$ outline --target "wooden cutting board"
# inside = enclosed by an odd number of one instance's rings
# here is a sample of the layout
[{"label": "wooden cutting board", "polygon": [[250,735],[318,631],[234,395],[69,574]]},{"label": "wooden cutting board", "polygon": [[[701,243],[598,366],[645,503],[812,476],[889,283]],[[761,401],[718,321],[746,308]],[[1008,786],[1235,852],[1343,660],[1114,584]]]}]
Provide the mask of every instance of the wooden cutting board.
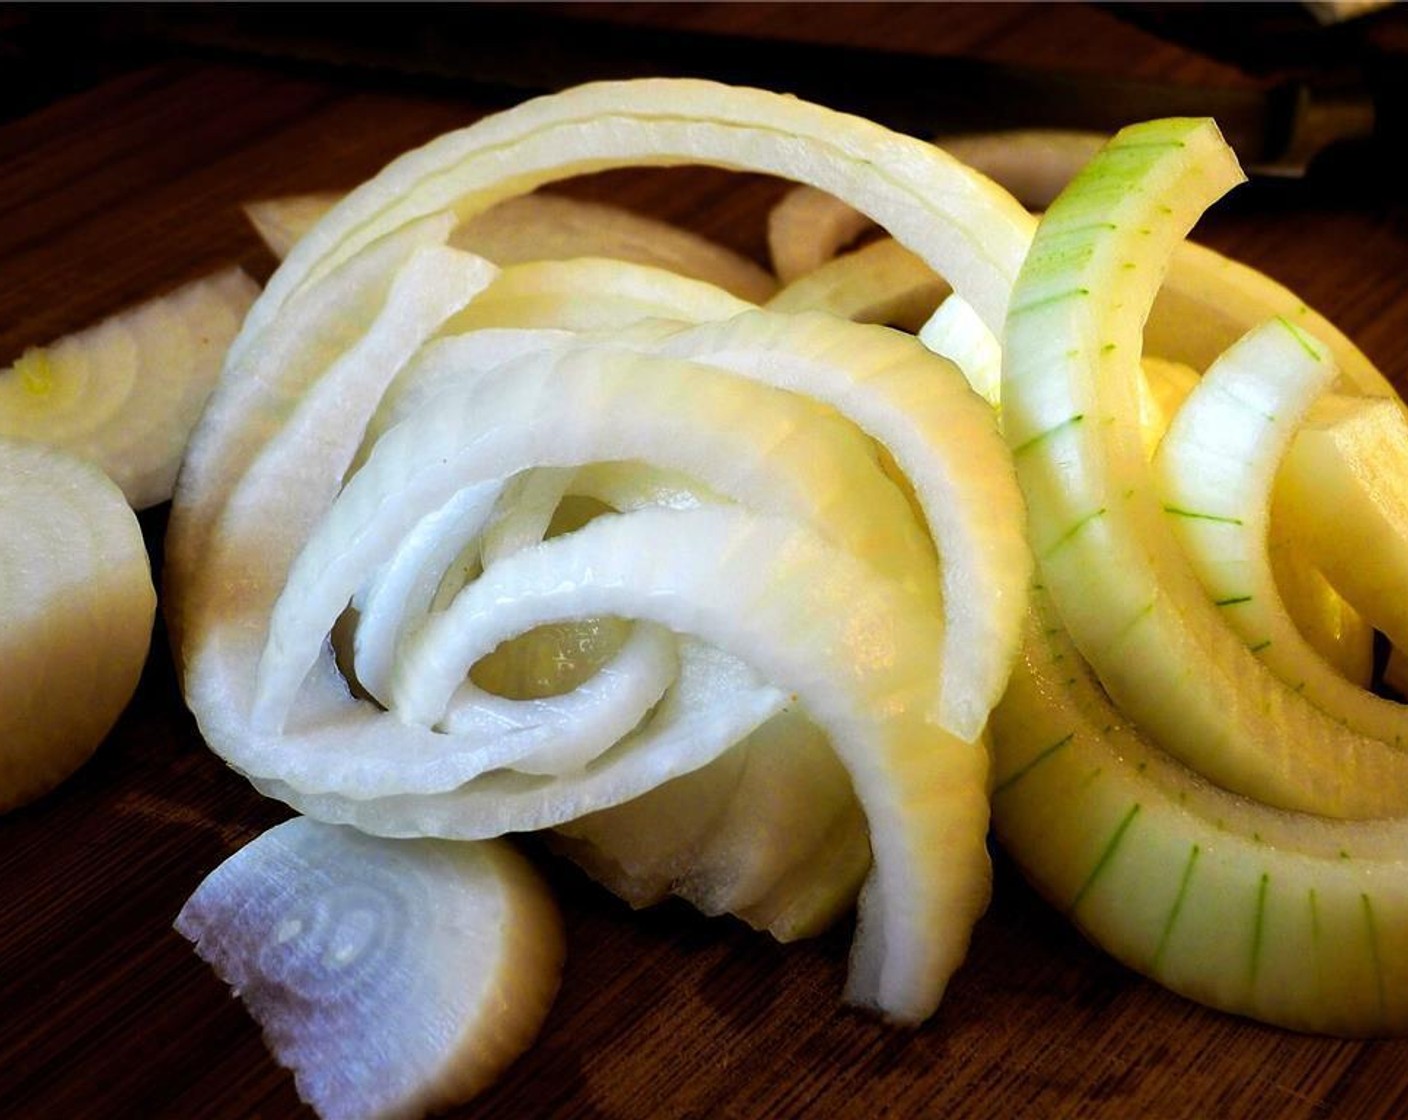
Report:
[{"label": "wooden cutting board", "polygon": [[[785,948],[730,921],[708,921],[675,904],[635,915],[561,864],[541,859],[564,907],[570,948],[563,988],[538,1044],[465,1117],[1137,1117],[1355,1118],[1408,1116],[1408,1042],[1308,1038],[1205,1011],[1108,961],[1033,895],[999,855],[996,898],[938,1015],[919,1031],[894,1030],[839,1005],[849,930]],[[287,1076],[268,1059],[253,1024],[169,926],[184,899],[211,868],[288,811],[259,797],[206,750],[181,701],[161,633],[132,707],[94,760],[57,793],[0,821],[0,1117],[278,1118],[304,1115]],[[473,100],[390,92],[362,80],[299,76],[246,64],[177,57],[129,71],[0,126],[0,361],[181,281],[235,261],[264,277],[272,265],[241,217],[240,202],[289,192],[352,186],[400,151],[481,114]],[[1366,183],[1316,188],[1248,188],[1200,229],[1200,237],[1285,281],[1344,328],[1400,387],[1408,383],[1408,212],[1403,193]],[[1105,12],[1073,6],[931,9],[901,5],[814,9],[803,32],[786,6],[667,5],[607,16],[875,42],[922,33],[924,46],[1042,63],[1103,44],[1104,58],[1135,74],[1226,77],[1224,73],[1123,27]],[[569,188],[680,221],[763,260],[762,214],[783,188],[763,178],[692,169],[600,175]],[[164,514],[144,517],[158,566]]]}]

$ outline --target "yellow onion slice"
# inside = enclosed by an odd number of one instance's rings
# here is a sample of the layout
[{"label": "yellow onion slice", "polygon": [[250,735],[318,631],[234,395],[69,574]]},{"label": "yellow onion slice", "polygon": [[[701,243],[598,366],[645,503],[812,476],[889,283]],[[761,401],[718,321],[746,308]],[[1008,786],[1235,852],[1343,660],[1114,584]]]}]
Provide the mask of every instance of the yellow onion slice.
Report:
[{"label": "yellow onion slice", "polygon": [[1408,709],[1375,696],[1334,670],[1299,632],[1278,591],[1267,547],[1274,475],[1299,426],[1337,372],[1325,347],[1283,319],[1276,319],[1248,335],[1213,364],[1175,416],[1153,463],[1171,524],[1206,593],[1233,632],[1290,688],[1354,731],[1390,742],[1408,742]]},{"label": "yellow onion slice", "polygon": [[[1278,509],[1289,523],[1297,541],[1335,587],[1371,625],[1384,633],[1397,649],[1408,648],[1408,613],[1401,590],[1408,573],[1408,417],[1398,399],[1356,398],[1334,394],[1318,403],[1286,455],[1278,481]],[[1333,519],[1323,515],[1326,510],[1336,511]]]},{"label": "yellow onion slice", "polygon": [[855,250],[823,262],[783,287],[767,301],[766,307],[777,312],[821,311],[859,322],[884,323],[917,333],[952,288],[917,256],[890,238],[882,238]]}]

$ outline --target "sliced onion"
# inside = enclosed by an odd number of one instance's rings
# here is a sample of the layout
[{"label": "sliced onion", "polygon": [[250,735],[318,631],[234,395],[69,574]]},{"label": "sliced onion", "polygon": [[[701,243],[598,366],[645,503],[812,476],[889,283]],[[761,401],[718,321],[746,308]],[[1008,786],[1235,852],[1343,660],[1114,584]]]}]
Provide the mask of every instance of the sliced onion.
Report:
[{"label": "sliced onion", "polygon": [[[1141,132],[1126,130],[1048,213],[1020,280],[1006,334],[1002,420],[1027,496],[1033,549],[1067,627],[1117,703],[1166,749],[1221,784],[1286,807],[1343,816],[1382,815],[1408,806],[1408,754],[1352,732],[1279,682],[1225,627],[1189,572],[1168,527],[1138,438],[1137,385],[1143,312],[1160,286],[1161,266],[1203,207],[1241,176],[1214,125],[1161,121]],[[1125,193],[1137,179],[1145,189]]]},{"label": "sliced onion", "polygon": [[217,378],[224,355],[259,288],[238,268],[194,281],[48,345],[29,349],[10,369],[0,370],[0,436],[31,440],[62,448],[97,465],[120,486],[133,508],[143,509],[170,499],[185,446]]},{"label": "sliced onion", "polygon": [[[1002,465],[989,414],[945,364],[905,342],[917,371],[882,409],[855,372],[846,409],[879,434],[881,413],[902,437],[888,450],[821,401],[649,348],[681,333],[677,322],[634,325],[613,349],[598,333],[646,315],[707,320],[740,313],[737,299],[692,281],[647,279],[648,269],[598,261],[493,269],[442,246],[453,225],[554,178],[626,163],[707,162],[810,180],[858,204],[940,272],[995,330],[1032,221],[1001,189],[927,146],[793,99],[688,80],[590,85],[501,114],[405,157],[333,208],[296,246],[249,317],[191,457],[174,519],[175,625],[188,699],[212,745],[262,789],[313,815],[382,833],[478,836],[557,825],[622,802],[707,765],[797,701],[833,743],[865,812],[873,855],[848,991],[853,999],[906,1022],[934,1008],[987,898],[985,751],[930,722],[945,696],[974,740],[1007,668],[997,629],[983,637],[974,689],[939,687],[933,659],[965,595],[942,596],[928,519],[943,548],[964,536],[944,529],[948,485],[904,427],[927,395],[939,394],[953,432],[974,430]],[[816,827],[815,860],[769,860],[734,901],[795,930],[838,910],[863,865],[854,813]],[[475,666],[604,618],[627,620],[632,636],[579,685],[584,695],[486,698]],[[564,500],[588,471],[633,470],[645,461],[669,510],[635,505],[552,537],[553,470],[572,471]],[[597,711],[591,689],[610,685],[609,721],[627,735],[555,753],[550,712]],[[643,684],[667,659],[630,659],[668,628],[680,668],[661,694]],[[954,490],[969,507],[1005,476],[996,479]],[[847,884],[831,899],[815,868],[833,868]],[[366,698],[357,666],[376,679],[387,709]],[[503,325],[554,327],[539,346]],[[953,572],[986,573],[955,549]],[[509,510],[503,497],[521,486],[530,503]],[[616,707],[615,671],[632,704]],[[828,399],[846,401],[844,370]],[[980,607],[974,633],[997,617]]]},{"label": "sliced onion", "polygon": [[563,954],[561,923],[551,899],[533,869],[503,841],[455,844],[432,840],[390,841],[297,817],[261,835],[207,876],[182,909],[174,924],[240,999],[261,1027],[275,1059],[293,1071],[299,1095],[327,1120],[415,1117],[463,1103],[491,1083],[536,1037],[557,991]]},{"label": "sliced onion", "polygon": [[1153,464],[1171,524],[1204,589],[1229,626],[1284,683],[1339,722],[1362,734],[1393,742],[1408,742],[1408,709],[1368,693],[1336,672],[1301,635],[1279,595],[1267,548],[1274,475],[1301,422],[1337,373],[1326,349],[1281,318],[1247,336],[1216,361],[1176,415]]},{"label": "sliced onion", "polygon": [[892,239],[882,238],[854,251],[828,260],[784,286],[766,304],[777,312],[821,311],[859,322],[883,323],[916,333],[952,289],[917,256]]},{"label": "sliced onion", "polygon": [[[760,304],[778,288],[775,278],[753,262],[690,231],[608,204],[541,193],[510,198],[459,225],[449,243],[505,266],[534,261],[596,257],[641,264],[712,284],[746,301]],[[271,199],[248,205],[245,210],[266,244],[282,261],[300,238],[342,197],[333,193]]]},{"label": "sliced onion", "polygon": [[[1301,429],[1284,462],[1278,485],[1279,510],[1292,525],[1297,540],[1334,586],[1372,626],[1383,632],[1397,648],[1408,649],[1408,613],[1401,590],[1408,575],[1408,417],[1399,400],[1334,396],[1325,399]],[[1325,517],[1325,510],[1334,510],[1334,518]]]},{"label": "sliced onion", "polygon": [[573,174],[628,164],[708,163],[775,174],[813,184],[847,201],[878,222],[953,284],[995,330],[1002,324],[1011,283],[1030,237],[1033,221],[1005,191],[928,144],[903,137],[863,119],[836,113],[794,98],[689,79],[660,79],[630,82],[599,82],[525,103],[408,153],[340,203],[298,244],[268,286],[234,348],[240,361],[295,290],[328,272],[386,233],[451,207],[463,220],[508,197]]},{"label": "sliced onion", "polygon": [[1408,824],[1402,819],[1342,821],[1278,810],[1217,788],[1140,736],[1109,700],[1064,633],[1045,596],[1038,596],[1024,654],[994,721],[995,762],[994,825],[999,838],[1043,894],[1107,952],[1171,989],[1208,1005],[1290,1028],[1346,1035],[1400,1034],[1408,1030],[1408,855]]},{"label": "sliced onion", "polygon": [[0,438],[0,610],[0,813],[48,793],[89,758],[117,720],[136,689],[149,646],[156,599],[140,524],[121,491],[95,466],[58,449]]}]

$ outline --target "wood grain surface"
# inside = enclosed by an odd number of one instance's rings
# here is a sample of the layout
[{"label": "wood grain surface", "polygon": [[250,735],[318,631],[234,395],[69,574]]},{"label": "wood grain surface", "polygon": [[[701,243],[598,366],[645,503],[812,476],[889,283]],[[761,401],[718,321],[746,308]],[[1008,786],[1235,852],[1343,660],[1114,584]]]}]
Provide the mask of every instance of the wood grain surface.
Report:
[{"label": "wood grain surface", "polygon": [[[920,1030],[893,1030],[839,1004],[850,930],[786,948],[731,921],[707,920],[676,904],[637,914],[535,850],[562,901],[570,941],[564,985],[539,1042],[465,1117],[1084,1117],[1386,1118],[1408,1115],[1408,1043],[1303,1037],[1201,1009],[1112,964],[1036,898],[998,854],[997,895],[938,1014]],[[209,870],[288,811],[258,796],[207,751],[182,703],[160,632],[138,696],[92,762],[54,795],[0,820],[0,1117],[282,1118],[308,1115],[241,1008],[169,926],[181,903]],[[288,192],[352,186],[404,149],[482,115],[473,94],[396,88],[369,75],[302,71],[169,48],[125,63],[111,55],[86,79],[70,59],[64,82],[0,124],[0,361],[194,276],[237,261],[262,278],[273,267],[239,213],[241,202]],[[678,5],[581,6],[596,18],[812,38],[1210,83],[1250,81],[1228,62],[1205,59],[1134,27],[1121,11],[1080,5]],[[1352,335],[1398,386],[1408,385],[1408,209],[1401,183],[1364,173],[1244,188],[1199,228],[1199,237],[1285,281]],[[602,174],[569,187],[684,223],[764,260],[762,216],[783,187],[765,178],[691,169]],[[144,517],[158,566],[164,513]]]}]

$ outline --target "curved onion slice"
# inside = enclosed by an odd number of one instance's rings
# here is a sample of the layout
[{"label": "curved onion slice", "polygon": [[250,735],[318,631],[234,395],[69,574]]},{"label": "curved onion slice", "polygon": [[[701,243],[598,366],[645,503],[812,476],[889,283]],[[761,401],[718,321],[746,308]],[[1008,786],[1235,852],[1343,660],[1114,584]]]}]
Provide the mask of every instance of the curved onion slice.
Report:
[{"label": "curved onion slice", "polygon": [[1276,589],[1297,631],[1342,677],[1364,689],[1373,684],[1375,631],[1364,615],[1352,606],[1309,558],[1300,534],[1286,522],[1293,520],[1278,503],[1273,492],[1268,554]]},{"label": "curved onion slice", "polygon": [[[997,182],[1027,207],[1043,210],[1077,171],[1089,161],[1108,137],[1089,132],[1031,129],[941,136],[933,143],[958,160]],[[774,270],[785,285],[791,285],[821,267],[867,230],[870,223],[850,206],[814,187],[800,186],[788,191],[768,215],[768,242]]]},{"label": "curved onion slice", "polygon": [[[984,751],[946,738],[923,715],[935,699],[931,652],[938,645],[937,615],[925,596],[871,572],[873,564],[917,575],[928,545],[904,544],[908,507],[861,443],[839,476],[818,471],[854,431],[810,401],[674,361],[668,378],[649,376],[659,359],[583,350],[574,369],[545,368],[558,390],[525,377],[532,365],[502,370],[431,399],[422,411],[455,447],[472,417],[487,420],[481,455],[515,440],[571,456],[582,437],[564,423],[553,437],[508,403],[512,397],[574,417],[603,416],[619,441],[626,413],[591,403],[593,368],[620,381],[641,365],[647,372],[616,398],[639,408],[648,391],[663,394],[658,414],[671,420],[652,439],[666,459],[688,449],[681,437],[702,413],[677,406],[692,383],[714,394],[721,412],[709,438],[739,440],[738,453],[706,455],[693,464],[719,492],[758,496],[765,510],[814,492],[830,505],[790,507],[855,548],[858,556],[816,543],[801,527],[766,529],[722,511],[645,511],[607,519],[496,563],[410,638],[397,679],[413,686],[409,710],[393,686],[393,704],[434,720],[472,662],[496,641],[555,619],[612,614],[652,619],[734,650],[802,697],[848,764],[870,821],[877,884],[862,899],[871,934],[858,940],[850,996],[900,1019],[918,1019],[932,1009],[986,898]],[[268,790],[309,811],[378,831],[486,833],[551,825],[631,796],[709,760],[778,709],[768,691],[758,691],[753,714],[736,685],[711,702],[688,701],[683,676],[629,750],[619,743],[598,766],[554,782],[475,764],[484,777],[466,784],[456,756],[486,758],[484,737],[422,731],[336,694],[334,667],[325,663],[303,687],[310,705],[265,743],[245,731],[253,664],[243,646],[263,633],[259,593],[272,551],[242,545],[271,536],[270,519],[237,492],[208,561],[227,595],[202,599],[203,629],[187,675],[188,695],[212,743]],[[366,490],[370,508],[414,518],[405,490],[382,490],[379,473],[430,486],[438,453],[425,432],[401,423],[388,431],[346,491],[349,512],[359,508],[353,492]],[[512,607],[505,622],[490,614],[492,630],[443,622],[476,610],[479,603]],[[291,593],[285,601],[300,611],[324,600],[334,613],[356,587],[328,596]],[[450,634],[487,644],[465,663],[442,644]],[[749,434],[767,422],[784,404],[790,418],[772,437]],[[352,557],[339,543],[317,551],[340,566]],[[358,800],[317,791],[309,782],[337,783]],[[835,503],[864,485],[873,495],[847,507]],[[287,509],[289,496],[262,485],[257,493]],[[536,566],[565,555],[569,573]],[[484,407],[497,401],[510,422],[496,422]],[[465,400],[458,413],[445,406],[456,390]],[[799,447],[794,466],[781,470],[790,445]],[[730,729],[719,702],[744,722]],[[303,769],[296,785],[286,779],[290,762]],[[549,590],[574,593],[554,606]],[[277,705],[263,709],[277,730]],[[284,649],[275,626],[269,649]],[[324,563],[308,552],[310,573]],[[356,529],[348,540],[375,541]],[[714,479],[714,459],[729,469]],[[325,761],[335,743],[337,767]]]},{"label": "curved onion slice", "polygon": [[[1373,629],[1330,583],[1313,561],[1306,539],[1306,529],[1321,520],[1316,513],[1308,520],[1297,516],[1288,498],[1277,496],[1286,489],[1281,480],[1289,471],[1281,470],[1273,487],[1270,519],[1266,534],[1267,556],[1273,575],[1275,591],[1298,634],[1347,680],[1367,688],[1373,673]],[[1146,356],[1142,358],[1141,415],[1146,453],[1152,458],[1177,410],[1200,381],[1200,375],[1186,364]],[[1303,425],[1297,435],[1298,440],[1308,429]]]},{"label": "curved onion slice", "polygon": [[1408,807],[1408,754],[1352,732],[1281,684],[1224,626],[1177,550],[1139,440],[1137,378],[1143,317],[1159,287],[1163,263],[1203,208],[1241,177],[1234,160],[1212,123],[1180,120],[1133,127],[1122,132],[1048,211],[1015,290],[1007,329],[1002,418],[1028,502],[1032,542],[1045,581],[1073,638],[1119,706],[1162,746],[1218,783],[1284,807],[1345,816],[1378,816]]},{"label": "curved onion slice", "polygon": [[994,825],[998,837],[1043,894],[1107,952],[1166,986],[1208,1005],[1295,1029],[1351,1035],[1403,1033],[1408,1025],[1408,825],[1404,820],[1340,821],[1277,810],[1215,788],[1132,731],[1072,647],[1043,596],[1037,596],[1022,658],[993,721],[995,750]]},{"label": "curved onion slice", "polygon": [[121,492],[98,468],[57,449],[0,438],[0,608],[0,666],[0,812],[30,801],[49,791],[86,761],[112,726],[137,687],[150,642],[155,599],[144,540],[136,518]]},{"label": "curved onion slice", "polygon": [[1194,242],[1184,241],[1174,248],[1167,278],[1152,306],[1145,328],[1145,345],[1152,354],[1180,362],[1201,371],[1250,329],[1272,318],[1282,317],[1328,348],[1346,385],[1360,394],[1397,400],[1397,393],[1383,374],[1344,333],[1283,285],[1259,271]]},{"label": "curved onion slice", "polygon": [[[759,303],[769,298],[778,287],[774,278],[753,262],[688,230],[607,204],[542,193],[509,198],[457,227],[449,244],[506,266],[532,261],[602,257],[656,267],[677,275],[713,284],[748,302]],[[313,194],[266,200],[246,206],[247,215],[271,251],[282,261],[298,240],[342,197],[336,194]]]},{"label": "curved onion slice", "polygon": [[760,311],[664,336],[654,347],[660,353],[687,357],[828,403],[884,446],[916,497],[941,560],[946,635],[939,666],[942,683],[940,722],[963,739],[976,740],[1001,692],[1016,649],[1032,562],[1022,531],[1022,500],[990,410],[951,366],[898,332],[840,323],[820,314],[786,316]]},{"label": "curved onion slice", "polygon": [[[1274,588],[1296,629],[1313,648],[1345,678],[1365,688],[1370,683],[1373,665],[1373,630],[1360,614],[1337,592],[1311,560],[1302,537],[1304,527],[1281,501],[1279,510],[1275,493],[1273,489],[1270,520],[1267,530],[1267,555],[1274,577]],[[1140,411],[1144,448],[1152,460],[1175,414],[1202,378],[1190,365],[1145,355],[1141,360]]]},{"label": "curved onion slice", "polygon": [[464,1102],[490,1084],[536,1037],[558,989],[563,951],[562,926],[553,902],[532,867],[504,842],[391,841],[296,817],[256,838],[210,874],[190,897],[174,923],[257,1020],[277,1061],[293,1071],[299,1095],[326,1120],[416,1117]]},{"label": "curved onion slice", "polygon": [[597,258],[579,258],[567,261],[533,261],[504,268],[484,292],[446,326],[446,333],[460,334],[482,328],[545,327],[575,331],[602,331],[618,329],[652,318],[696,322],[729,317],[754,306],[714,285],[650,266]]},{"label": "curved onion slice", "polygon": [[[1272,317],[1283,317],[1323,342],[1332,352],[1346,384],[1361,394],[1398,400],[1396,390],[1357,346],[1334,325],[1269,276],[1197,243],[1184,240],[1174,247],[1166,276],[1149,312],[1144,337],[1148,355],[1203,370],[1242,335]],[[837,256],[845,245],[873,224],[847,203],[805,186],[784,197],[773,213],[781,212],[772,244],[775,266],[785,285],[768,304],[792,310],[811,306],[863,320],[876,319],[899,323],[946,292],[944,282],[923,259],[887,238]],[[987,397],[985,382],[974,384]]]},{"label": "curved onion slice", "polygon": [[[294,302],[251,360],[239,365],[229,360],[189,441],[177,483],[164,549],[165,616],[178,659],[185,648],[186,616],[204,601],[205,558],[213,534],[234,489],[310,388],[348,359],[366,326],[383,308],[395,276],[419,250],[442,244],[454,224],[447,216],[437,216],[399,231],[348,262]],[[493,274],[487,271],[478,281],[486,284]]]},{"label": "curved onion slice", "polygon": [[305,545],[271,613],[252,721],[257,733],[277,733],[291,708],[296,688],[323,648],[334,619],[368,572],[384,561],[415,521],[468,487],[495,487],[520,470],[543,466],[576,466],[599,460],[640,459],[688,471],[722,494],[762,511],[785,513],[816,525],[821,531],[926,597],[933,587],[932,560],[898,490],[888,482],[858,435],[801,397],[681,361],[602,348],[529,355],[445,390],[386,433]]},{"label": "curved onion slice", "polygon": [[[762,673],[796,696],[827,734],[848,771],[868,818],[875,864],[861,897],[861,917],[847,997],[902,1022],[919,1021],[934,1009],[947,977],[964,955],[972,923],[987,901],[986,750],[949,737],[923,717],[934,691],[926,652],[934,641],[933,618],[892,582],[875,580],[858,560],[792,524],[723,508],[692,511],[652,510],[597,520],[498,566],[498,587],[481,579],[423,630],[405,663],[407,676],[442,694],[462,678],[473,651],[481,605],[509,602],[527,625],[562,614],[620,614],[658,621],[746,654]],[[627,740],[579,775],[529,782],[500,769],[443,794],[359,799],[301,793],[277,781],[258,784],[307,812],[381,832],[488,833],[555,824],[620,801],[717,756],[718,748],[692,764],[665,769],[677,747]],[[713,735],[721,719],[738,707],[738,692],[730,687],[711,704],[692,701],[707,726],[682,733]],[[632,753],[656,774],[623,795],[617,770],[629,764]]]},{"label": "curved onion slice", "polygon": [[809,310],[822,311],[853,321],[888,324],[916,333],[952,289],[917,256],[890,238],[884,238],[822,263],[780,289],[766,304],[769,309],[786,314]]},{"label": "curved onion slice", "polygon": [[784,941],[819,933],[852,905],[871,862],[865,818],[826,736],[796,707],[788,707],[704,768],[668,782],[626,803],[566,823],[558,828],[558,847],[634,906],[650,905],[672,891],[707,914],[731,913]]},{"label": "curved onion slice", "polygon": [[[834,408],[883,445],[915,495],[941,560],[946,627],[945,652],[937,662],[942,678],[940,721],[961,738],[975,740],[1000,693],[1017,644],[1031,562],[1023,535],[1021,499],[990,410],[968,390],[951,366],[899,333],[837,321],[820,314],[783,315],[757,310],[715,323],[617,339],[618,343],[648,353],[687,359],[820,401]],[[397,409],[373,423],[383,428],[446,385],[465,378],[483,358],[485,340],[474,335],[440,341],[391,388]],[[537,344],[546,349],[571,345],[562,336],[544,332]],[[529,353],[534,340],[519,335],[512,351]],[[868,501],[857,490],[847,503]]]},{"label": "curved onion slice", "polygon": [[463,220],[506,198],[579,172],[629,164],[707,163],[774,174],[815,185],[847,201],[879,223],[948,280],[996,331],[1004,318],[1011,284],[1031,236],[1034,221],[1008,193],[937,149],[864,120],[782,95],[690,79],[597,82],[531,101],[443,137],[400,158],[341,202],[295,247],[254,308],[232,353],[238,365],[290,297],[387,233],[450,208]]},{"label": "curved onion slice", "polygon": [[962,371],[972,388],[1000,414],[1001,344],[966,302],[956,295],[950,295],[940,303],[935,311],[918,332],[919,341],[927,348],[949,359]]},{"label": "curved onion slice", "polygon": [[1278,594],[1267,549],[1272,486],[1275,472],[1300,423],[1337,372],[1324,347],[1281,318],[1246,336],[1215,362],[1176,415],[1153,460],[1164,503],[1180,543],[1205,590],[1230,627],[1285,684],[1353,730],[1391,742],[1408,742],[1408,708],[1375,696],[1338,674],[1301,635]]},{"label": "curved onion slice", "polygon": [[[1303,426],[1284,461],[1278,485],[1279,509],[1292,524],[1297,539],[1335,587],[1369,623],[1385,634],[1397,649],[1408,649],[1408,609],[1401,591],[1408,576],[1408,418],[1399,400],[1357,399],[1334,395],[1323,400]],[[1335,510],[1334,519],[1324,517],[1324,510]]]},{"label": "curved onion slice", "polygon": [[872,227],[871,220],[855,208],[818,187],[801,185],[788,191],[768,214],[767,240],[773,270],[786,289],[840,255],[844,249]]},{"label": "curved onion slice", "polygon": [[120,486],[133,508],[141,509],[169,500],[187,440],[216,381],[227,348],[259,290],[257,284],[237,268],[195,281],[46,346],[28,349],[12,367],[0,371],[0,436],[44,442],[93,462]]}]

